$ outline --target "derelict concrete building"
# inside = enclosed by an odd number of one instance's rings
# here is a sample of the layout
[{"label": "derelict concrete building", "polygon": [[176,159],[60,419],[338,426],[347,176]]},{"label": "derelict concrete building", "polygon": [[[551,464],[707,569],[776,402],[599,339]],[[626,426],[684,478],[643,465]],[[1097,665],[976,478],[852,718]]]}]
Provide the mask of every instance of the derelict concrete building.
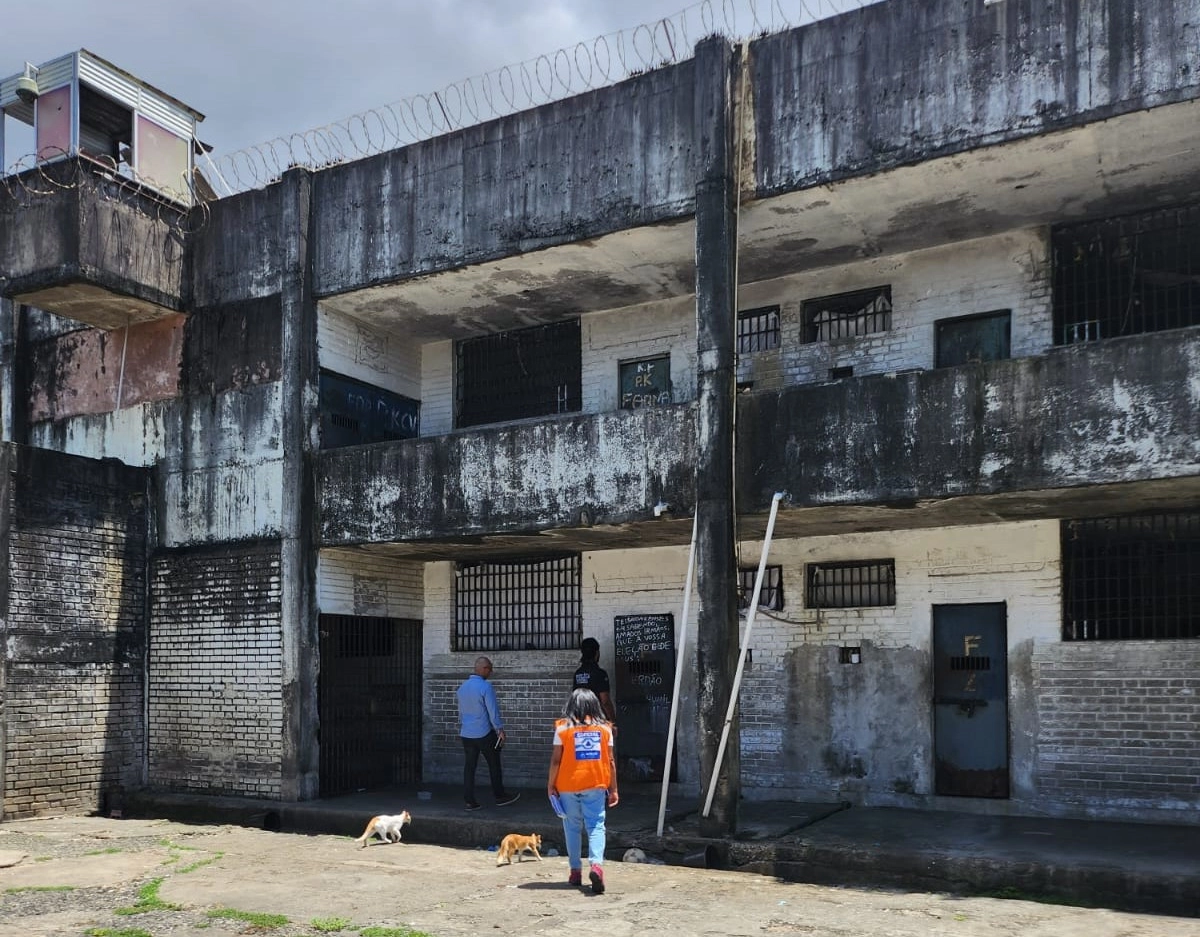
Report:
[{"label": "derelict concrete building", "polygon": [[[773,495],[784,493],[768,554],[727,767],[735,795],[1195,822],[1200,790],[1200,170],[1200,1],[1099,4],[891,0],[741,45],[710,37],[689,58],[604,88],[350,163],[288,172],[268,187],[214,200],[196,196],[194,112],[146,85],[125,99],[86,52],[30,105],[12,79],[0,84],[0,109],[23,121],[49,97],[73,115],[39,166],[0,184],[0,615],[4,636],[0,763],[4,816],[95,806],[132,787],[293,800],[460,775],[452,692],[478,653],[491,655],[510,736],[505,768],[515,784],[541,785],[548,735],[585,635],[600,638],[622,722],[622,770],[631,783],[672,771],[685,792],[704,784],[738,646],[738,605],[748,605]],[[703,517],[689,642],[677,655],[683,587],[695,515]],[[683,692],[676,764],[662,762],[667,702],[678,668]],[[149,151],[157,174],[121,171]]]}]

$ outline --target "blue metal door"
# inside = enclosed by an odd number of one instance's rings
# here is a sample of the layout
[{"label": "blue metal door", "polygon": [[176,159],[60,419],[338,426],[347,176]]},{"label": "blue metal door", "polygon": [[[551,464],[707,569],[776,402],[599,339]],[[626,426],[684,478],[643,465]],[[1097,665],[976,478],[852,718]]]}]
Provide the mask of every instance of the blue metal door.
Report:
[{"label": "blue metal door", "polygon": [[1006,607],[1004,602],[933,606],[935,793],[941,795],[1004,798],[1009,796],[1006,633]]}]

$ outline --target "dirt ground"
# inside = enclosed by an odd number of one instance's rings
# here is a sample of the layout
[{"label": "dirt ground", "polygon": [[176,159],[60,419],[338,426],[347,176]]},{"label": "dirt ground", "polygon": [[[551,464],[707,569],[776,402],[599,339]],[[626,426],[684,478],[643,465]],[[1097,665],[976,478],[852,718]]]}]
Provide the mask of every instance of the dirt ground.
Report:
[{"label": "dirt ground", "polygon": [[191,826],[171,822],[74,817],[0,823],[0,937],[91,934],[100,937],[219,937],[236,934],[313,935],[367,930],[364,937],[398,937],[412,932],[442,937],[496,933],[531,935],[598,933],[609,935],[804,935],[808,937],[992,937],[1200,937],[1200,920],[1121,913],[1012,900],[803,885],[750,874],[608,861],[608,892],[601,897],[568,885],[564,856],[497,867],[494,852],[410,844],[376,844],[362,850],[350,837],[295,835],[224,826]]}]

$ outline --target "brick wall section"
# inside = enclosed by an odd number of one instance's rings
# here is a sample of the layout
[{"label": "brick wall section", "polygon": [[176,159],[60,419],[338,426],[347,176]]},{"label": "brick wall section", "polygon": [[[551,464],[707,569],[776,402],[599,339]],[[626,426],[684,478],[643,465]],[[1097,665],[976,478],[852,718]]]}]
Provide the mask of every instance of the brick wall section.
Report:
[{"label": "brick wall section", "polygon": [[3,817],[10,818],[56,812],[89,812],[105,808],[112,793],[141,784],[145,765],[143,694],[145,636],[146,474],[140,470],[39,450],[0,445],[0,469],[11,470],[7,511],[0,510],[0,542],[6,544],[7,588],[0,588],[0,607],[5,626],[5,690],[2,701],[4,742]]},{"label": "brick wall section", "polygon": [[[854,377],[914,368],[933,369],[935,361],[935,321],[1003,309],[1012,310],[1011,354],[1014,358],[1041,353],[1052,344],[1048,250],[1042,229],[1030,229],[907,254],[893,255],[744,286],[739,293],[740,309],[780,305],[780,348],[739,357],[738,381],[754,381],[754,390],[776,390],[784,386],[829,380],[830,368],[853,367]],[[804,343],[802,328],[802,302],[819,297],[891,284],[893,309],[891,330],[829,341]]]},{"label": "brick wall section", "polygon": [[1040,720],[1038,754],[1040,791],[1049,799],[1076,804],[1092,814],[1104,806],[1169,808],[1194,811],[1200,802],[1200,641],[1122,641],[1114,642],[1048,644],[1038,648],[1033,663]]},{"label": "brick wall section", "polygon": [[165,789],[274,798],[280,796],[282,745],[282,638],[279,541],[164,552],[153,559],[152,576],[149,701],[149,785]]}]

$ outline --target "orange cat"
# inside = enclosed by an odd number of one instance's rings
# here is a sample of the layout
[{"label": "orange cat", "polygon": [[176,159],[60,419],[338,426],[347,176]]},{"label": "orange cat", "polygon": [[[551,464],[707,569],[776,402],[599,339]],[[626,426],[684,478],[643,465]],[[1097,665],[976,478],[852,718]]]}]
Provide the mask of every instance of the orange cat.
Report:
[{"label": "orange cat", "polygon": [[516,855],[519,862],[523,860],[523,852],[530,851],[539,862],[542,858],[539,852],[542,840],[541,836],[537,833],[526,835],[513,833],[505,836],[500,845],[496,866],[506,863],[511,864],[512,856]]},{"label": "orange cat", "polygon": [[369,821],[363,834],[356,839],[364,849],[367,845],[367,840],[373,835],[377,835],[384,843],[392,843],[401,841],[401,831],[403,826],[411,822],[411,816],[406,810],[397,815],[381,815],[373,817]]}]

